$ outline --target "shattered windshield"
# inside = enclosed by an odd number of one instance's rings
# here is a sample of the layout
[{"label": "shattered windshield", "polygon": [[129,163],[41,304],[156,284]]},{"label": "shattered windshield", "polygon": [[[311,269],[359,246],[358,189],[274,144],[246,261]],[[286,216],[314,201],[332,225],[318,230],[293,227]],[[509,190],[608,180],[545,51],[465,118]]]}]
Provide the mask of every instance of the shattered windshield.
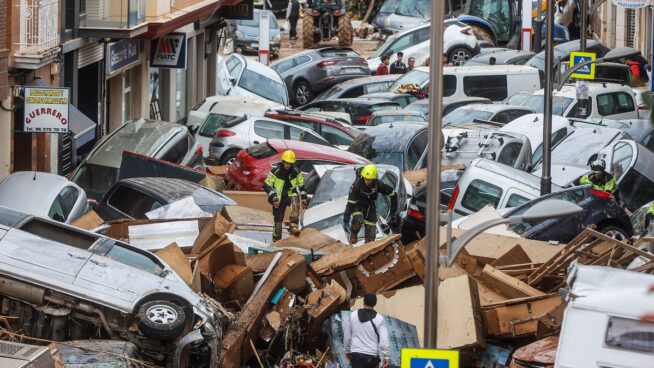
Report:
[{"label": "shattered windshield", "polygon": [[219,128],[223,127],[225,123],[235,118],[235,116],[230,115],[226,115],[215,113],[210,113],[207,117],[203,123],[199,131],[199,135],[206,137],[213,137],[215,133]]},{"label": "shattered windshield", "polygon": [[351,185],[354,182],[356,173],[354,167],[350,170],[331,170],[326,172],[322,178],[311,202],[311,207],[330,201],[336,198],[347,196]]},{"label": "shattered windshield", "polygon": [[457,109],[446,115],[443,119],[443,126],[453,126],[467,124],[472,122],[476,119],[481,120],[490,120],[493,115],[492,112],[469,109]]}]

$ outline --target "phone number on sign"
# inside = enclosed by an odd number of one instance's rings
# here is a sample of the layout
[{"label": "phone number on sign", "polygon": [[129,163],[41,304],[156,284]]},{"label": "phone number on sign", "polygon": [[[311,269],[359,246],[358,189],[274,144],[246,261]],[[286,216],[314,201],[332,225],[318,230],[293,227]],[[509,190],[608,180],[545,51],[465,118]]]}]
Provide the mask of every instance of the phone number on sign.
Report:
[{"label": "phone number on sign", "polygon": [[51,133],[67,133],[69,129],[61,128],[35,128],[25,127],[25,132],[30,132]]}]

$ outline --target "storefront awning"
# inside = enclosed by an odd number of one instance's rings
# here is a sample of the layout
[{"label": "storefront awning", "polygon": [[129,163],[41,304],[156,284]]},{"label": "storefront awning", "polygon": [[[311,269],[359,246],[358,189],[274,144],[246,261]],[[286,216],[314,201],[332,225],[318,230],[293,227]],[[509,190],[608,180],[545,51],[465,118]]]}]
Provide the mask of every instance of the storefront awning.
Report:
[{"label": "storefront awning", "polygon": [[69,129],[73,136],[75,148],[77,149],[96,138],[96,123],[84,114],[73,105],[69,105]]}]

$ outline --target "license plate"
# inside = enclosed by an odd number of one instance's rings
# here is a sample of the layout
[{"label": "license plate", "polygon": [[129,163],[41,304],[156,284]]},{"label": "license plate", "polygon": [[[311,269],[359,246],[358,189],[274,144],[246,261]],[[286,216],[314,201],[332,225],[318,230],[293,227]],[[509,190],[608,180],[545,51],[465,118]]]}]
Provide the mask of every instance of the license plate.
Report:
[{"label": "license plate", "polygon": [[359,73],[360,71],[360,69],[358,68],[342,68],[341,71],[341,73]]}]

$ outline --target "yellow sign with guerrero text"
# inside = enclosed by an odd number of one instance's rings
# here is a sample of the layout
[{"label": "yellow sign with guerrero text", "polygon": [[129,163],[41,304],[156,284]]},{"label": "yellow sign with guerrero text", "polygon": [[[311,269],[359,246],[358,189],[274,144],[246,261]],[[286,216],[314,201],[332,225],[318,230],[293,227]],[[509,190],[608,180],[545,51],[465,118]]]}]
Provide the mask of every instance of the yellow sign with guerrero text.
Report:
[{"label": "yellow sign with guerrero text", "polygon": [[67,133],[69,130],[69,88],[45,87],[25,87],[24,122],[24,131],[34,133]]}]

